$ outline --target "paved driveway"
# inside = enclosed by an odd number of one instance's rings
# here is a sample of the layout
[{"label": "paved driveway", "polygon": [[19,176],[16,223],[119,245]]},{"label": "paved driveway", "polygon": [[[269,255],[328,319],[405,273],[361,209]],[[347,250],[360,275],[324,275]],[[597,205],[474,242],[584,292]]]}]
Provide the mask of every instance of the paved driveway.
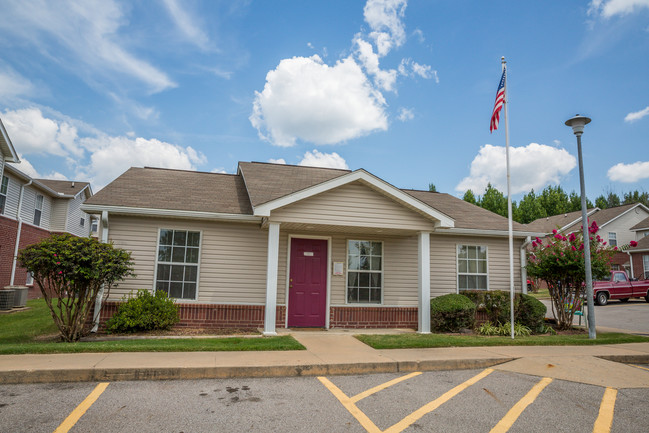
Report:
[{"label": "paved driveway", "polygon": [[[598,328],[611,328],[639,334],[645,334],[649,335],[649,304],[644,299],[640,300],[632,300],[625,303],[615,300],[604,306],[595,305],[595,323]],[[552,318],[551,302],[548,300],[543,300],[544,304],[549,308],[546,316]],[[574,323],[578,324],[578,318],[576,318]],[[582,326],[585,321],[582,320]]]}]

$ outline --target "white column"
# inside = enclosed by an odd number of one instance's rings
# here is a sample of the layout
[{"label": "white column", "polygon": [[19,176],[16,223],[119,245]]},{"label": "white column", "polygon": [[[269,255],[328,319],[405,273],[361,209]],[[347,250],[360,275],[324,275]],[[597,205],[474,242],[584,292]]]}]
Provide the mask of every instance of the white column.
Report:
[{"label": "white column", "polygon": [[279,233],[280,223],[270,222],[269,225],[267,263],[267,279],[266,298],[264,330],[263,335],[277,335],[275,326],[276,316],[277,290],[278,267],[279,251]]},{"label": "white column", "polygon": [[418,308],[418,333],[428,334],[430,332],[430,232],[420,232],[418,239],[418,299],[419,303]]},{"label": "white column", "polygon": [[[527,265],[526,257],[527,247],[521,247],[520,250],[521,275],[522,289],[523,294],[528,294],[527,282],[527,278],[526,263]],[[526,240],[523,245],[528,245],[532,238],[528,236]]]}]

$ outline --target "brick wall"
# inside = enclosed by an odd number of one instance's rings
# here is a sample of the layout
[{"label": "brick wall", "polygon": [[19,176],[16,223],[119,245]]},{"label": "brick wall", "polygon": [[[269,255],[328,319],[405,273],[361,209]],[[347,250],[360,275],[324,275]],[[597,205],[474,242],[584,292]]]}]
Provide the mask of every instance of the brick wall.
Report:
[{"label": "brick wall", "polygon": [[330,328],[412,328],[416,329],[418,326],[418,309],[415,307],[331,307],[330,312]]},{"label": "brick wall", "polygon": [[649,275],[644,276],[643,259],[643,255],[649,255],[649,252],[641,252],[637,253],[632,253],[633,265],[633,270],[635,278],[641,279],[643,278],[649,279]]},{"label": "brick wall", "polygon": [[[0,216],[0,287],[4,287],[10,284],[13,261],[18,224],[19,223],[15,220]],[[50,232],[44,229],[23,223],[21,233],[19,249],[24,248],[29,245],[40,241],[40,240],[49,236]],[[14,281],[14,285],[25,285],[27,273],[27,271],[18,264],[16,270]],[[41,296],[39,288],[35,286],[31,286],[29,292],[29,299],[37,298]]]},{"label": "brick wall", "polygon": [[[264,306],[248,305],[192,304],[188,304],[178,303],[179,309],[180,322],[175,326],[181,328],[207,329],[212,328],[263,328],[264,324]],[[100,328],[104,330],[106,321],[117,311],[120,302],[110,301],[103,303],[100,320]],[[276,327],[284,327],[286,310],[284,306],[276,306]],[[91,311],[90,318],[94,315]]]}]

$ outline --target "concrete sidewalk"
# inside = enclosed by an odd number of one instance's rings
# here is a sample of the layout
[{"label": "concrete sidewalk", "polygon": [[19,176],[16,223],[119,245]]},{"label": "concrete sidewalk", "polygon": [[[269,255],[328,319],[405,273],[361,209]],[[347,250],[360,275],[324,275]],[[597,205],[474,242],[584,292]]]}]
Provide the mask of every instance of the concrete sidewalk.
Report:
[{"label": "concrete sidewalk", "polygon": [[[308,349],[303,351],[232,352],[129,352],[29,355],[0,355],[0,384],[91,381],[194,379],[245,377],[320,376],[351,374],[467,369],[492,367],[501,370],[618,388],[649,387],[649,371],[619,363],[649,364],[649,343],[587,346],[522,346],[375,350],[357,340],[350,331],[287,331]],[[376,330],[377,334],[390,332],[386,330]]]}]

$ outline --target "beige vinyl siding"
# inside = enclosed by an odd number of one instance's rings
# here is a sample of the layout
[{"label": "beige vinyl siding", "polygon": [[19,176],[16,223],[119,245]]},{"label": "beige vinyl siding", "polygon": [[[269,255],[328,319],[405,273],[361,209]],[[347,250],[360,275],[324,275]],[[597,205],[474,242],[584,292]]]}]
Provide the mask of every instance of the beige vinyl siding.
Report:
[{"label": "beige vinyl siding", "polygon": [[[66,231],[75,235],[85,237],[90,234],[90,216],[81,210],[81,206],[85,199],[85,193],[81,192],[73,199],[66,200],[68,203]],[[83,228],[80,224],[81,217],[85,219]]]},{"label": "beige vinyl siding", "polygon": [[5,209],[3,216],[14,219],[18,218],[17,217],[17,211],[19,199],[21,183],[18,179],[14,177],[6,170],[4,175],[9,179]]},{"label": "beige vinyl siding", "polygon": [[[507,238],[496,238],[469,236],[460,236],[438,235],[433,234],[430,241],[431,247],[431,297],[435,297],[450,293],[457,293],[457,245],[472,245],[487,246],[488,276],[489,290],[509,290],[509,246]],[[522,241],[514,238],[514,284],[516,292],[521,290],[520,260],[520,249]]]},{"label": "beige vinyl siding", "polygon": [[273,211],[271,215],[271,221],[311,224],[363,227],[420,230],[429,230],[433,228],[434,222],[409,209],[389,198],[358,182],[354,182],[303,200]]},{"label": "beige vinyl siding", "polygon": [[110,215],[109,220],[109,238],[116,246],[132,252],[137,278],[131,278],[121,283],[119,287],[111,292],[111,298],[118,299],[124,294],[137,289],[152,289],[154,285],[154,270],[156,261],[158,232],[159,228],[182,230],[202,231],[200,255],[198,291],[198,302],[203,303],[238,304],[265,304],[266,274],[267,231],[261,230],[257,225],[247,224],[186,221],[170,219],[142,218]]},{"label": "beige vinyl siding", "polygon": [[39,227],[50,231],[50,222],[52,207],[52,198],[41,191],[36,189],[31,186],[27,186],[24,190],[23,195],[23,201],[21,211],[21,216],[24,223],[31,224],[33,225],[34,219],[35,203],[36,195],[43,195],[43,202],[40,223]]},{"label": "beige vinyl siding", "polygon": [[66,231],[66,221],[69,199],[55,199],[52,204],[51,217],[51,230],[56,231]]},{"label": "beige vinyl siding", "polygon": [[618,247],[628,245],[630,241],[635,240],[636,236],[635,232],[630,231],[630,228],[647,218],[649,215],[644,209],[637,207],[611,222],[601,227],[598,233],[608,244],[609,240],[609,233],[612,232],[616,233]]}]

